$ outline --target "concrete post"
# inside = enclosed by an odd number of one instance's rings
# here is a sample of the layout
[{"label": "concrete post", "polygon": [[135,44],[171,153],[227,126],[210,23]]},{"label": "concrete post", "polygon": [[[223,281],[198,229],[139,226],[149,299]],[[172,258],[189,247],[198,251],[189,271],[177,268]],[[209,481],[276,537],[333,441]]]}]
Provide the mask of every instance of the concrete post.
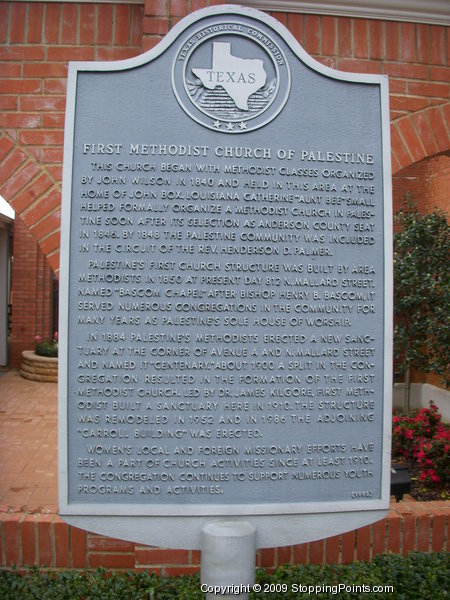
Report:
[{"label": "concrete post", "polygon": [[[250,590],[255,578],[256,536],[256,529],[252,524],[246,521],[230,518],[230,519],[211,522],[204,526],[201,533],[201,578],[202,586],[208,586],[212,591],[205,590],[207,600],[248,600]],[[243,591],[237,594],[231,592],[239,590]]]}]

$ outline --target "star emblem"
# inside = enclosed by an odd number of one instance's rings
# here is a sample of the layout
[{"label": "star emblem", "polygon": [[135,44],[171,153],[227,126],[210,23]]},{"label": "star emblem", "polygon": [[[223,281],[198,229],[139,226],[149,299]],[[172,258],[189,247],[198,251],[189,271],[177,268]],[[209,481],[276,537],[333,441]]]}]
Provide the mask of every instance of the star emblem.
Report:
[{"label": "star emblem", "polygon": [[242,121],[243,122],[240,122],[239,126],[241,130],[247,129],[247,125],[246,123]]},{"label": "star emblem", "polygon": [[217,120],[213,122],[213,126],[218,129],[220,128],[221,124],[219,120]]},{"label": "star emblem", "polygon": [[230,129],[230,131],[234,129],[234,124],[230,122],[228,122],[226,126],[229,131]]}]

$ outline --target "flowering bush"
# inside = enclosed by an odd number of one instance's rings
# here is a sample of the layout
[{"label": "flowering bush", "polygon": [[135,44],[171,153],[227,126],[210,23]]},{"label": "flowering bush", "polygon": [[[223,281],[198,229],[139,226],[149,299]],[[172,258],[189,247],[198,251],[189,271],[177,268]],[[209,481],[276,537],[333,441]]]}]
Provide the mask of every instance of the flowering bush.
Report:
[{"label": "flowering bush", "polygon": [[58,357],[58,333],[55,331],[52,341],[44,340],[38,335],[35,336],[35,352],[37,355],[49,357]]},{"label": "flowering bush", "polygon": [[429,408],[423,408],[412,416],[393,416],[392,457],[401,458],[415,462],[419,469],[419,480],[427,485],[444,486],[450,482],[450,427],[442,423],[441,416],[435,404],[430,401]]}]

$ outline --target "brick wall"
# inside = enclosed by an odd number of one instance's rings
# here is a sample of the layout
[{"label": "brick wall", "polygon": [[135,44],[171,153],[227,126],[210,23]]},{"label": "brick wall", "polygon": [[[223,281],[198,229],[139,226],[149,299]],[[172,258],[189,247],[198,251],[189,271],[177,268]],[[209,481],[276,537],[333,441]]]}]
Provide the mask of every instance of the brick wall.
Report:
[{"label": "brick wall", "polygon": [[10,351],[9,365],[14,368],[19,367],[22,349],[34,349],[34,336],[39,335],[44,339],[51,339],[53,335],[52,308],[53,273],[43,252],[19,215],[14,222],[13,254],[14,258],[12,278],[12,305]]},{"label": "brick wall", "polygon": [[[146,570],[164,576],[190,574],[200,570],[200,552],[192,550],[155,548],[93,534],[67,525],[55,514],[12,512],[0,512],[0,567],[21,567],[34,565],[53,568],[91,569],[101,566],[107,569]],[[272,570],[283,563],[350,563],[356,560],[367,561],[376,555],[391,552],[403,554],[414,550],[428,552],[447,551],[449,547],[450,506],[448,502],[441,501],[427,502],[402,501],[392,505],[386,518],[371,525],[323,540],[297,545],[258,550],[257,555],[257,566]]]}]

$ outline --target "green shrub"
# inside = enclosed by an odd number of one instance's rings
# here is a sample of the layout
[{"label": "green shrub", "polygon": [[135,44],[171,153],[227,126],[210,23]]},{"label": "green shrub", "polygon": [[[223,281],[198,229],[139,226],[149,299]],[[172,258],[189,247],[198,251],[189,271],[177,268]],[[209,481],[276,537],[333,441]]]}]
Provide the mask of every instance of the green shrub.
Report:
[{"label": "green shrub", "polygon": [[35,335],[35,348],[34,350],[37,355],[47,357],[58,357],[58,333],[55,331],[52,341],[46,340],[42,340],[41,336]]},{"label": "green shrub", "polygon": [[[349,600],[363,598],[418,600],[447,600],[450,587],[450,559],[448,553],[411,553],[406,556],[392,555],[377,556],[370,563],[358,562],[347,565],[287,565],[279,567],[272,575],[262,570],[257,570],[256,581],[263,591],[250,593],[250,600],[283,600],[308,598]],[[111,573],[101,569],[92,572],[62,571],[48,571],[32,568],[22,576],[15,570],[0,571],[0,600],[199,600],[204,598],[197,575],[173,578],[161,578],[145,572]],[[393,586],[393,592],[369,593],[361,591],[364,586]],[[298,591],[300,586],[307,586],[307,592]]]}]

